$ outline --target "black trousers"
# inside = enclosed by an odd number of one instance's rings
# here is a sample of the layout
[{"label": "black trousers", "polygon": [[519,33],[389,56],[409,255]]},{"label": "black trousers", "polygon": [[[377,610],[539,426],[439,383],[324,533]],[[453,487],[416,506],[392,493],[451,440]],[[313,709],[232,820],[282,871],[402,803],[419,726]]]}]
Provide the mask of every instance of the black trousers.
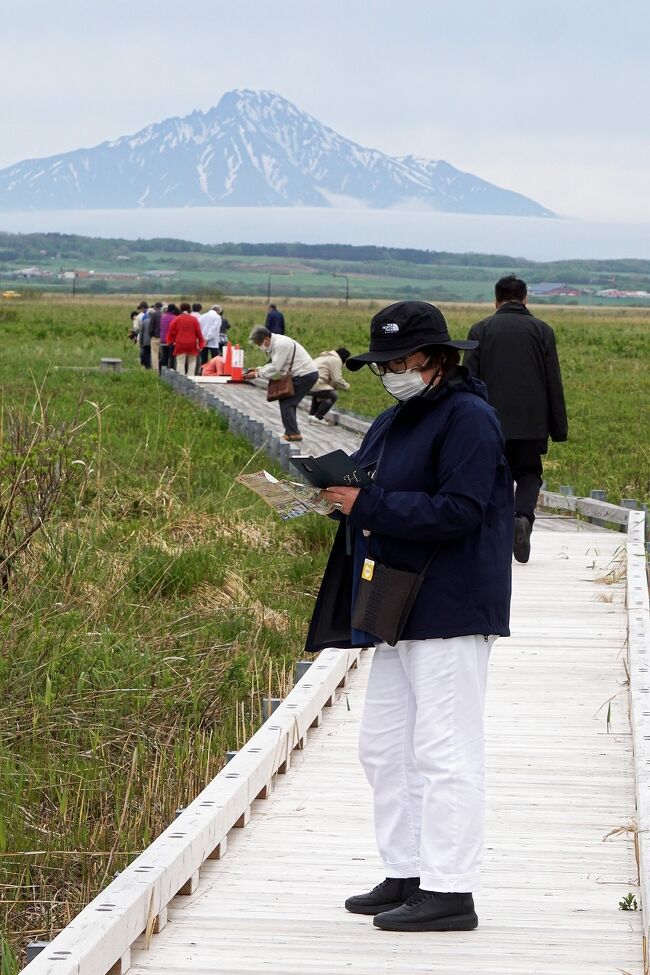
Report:
[{"label": "black trousers", "polygon": [[515,482],[515,515],[525,515],[532,525],[535,518],[534,512],[542,482],[542,476],[543,470],[541,456],[542,450],[539,440],[507,440],[505,447],[505,457]]},{"label": "black trousers", "polygon": [[318,372],[316,371],[303,376],[293,376],[293,380],[295,392],[293,396],[278,400],[281,416],[286,435],[298,435],[300,431],[297,424],[296,411],[298,405],[301,401],[309,392],[318,379]]},{"label": "black trousers", "polygon": [[160,352],[160,368],[164,367],[169,368],[174,368],[173,356],[171,354],[173,347],[165,343],[161,343]]},{"label": "black trousers", "polygon": [[310,411],[310,415],[323,419],[337,400],[337,393],[333,390],[324,390],[316,393],[312,393],[312,399]]},{"label": "black trousers", "polygon": [[208,347],[206,344],[200,353],[200,360],[198,364],[202,366],[206,364],[210,359],[215,357],[220,354],[219,347]]}]

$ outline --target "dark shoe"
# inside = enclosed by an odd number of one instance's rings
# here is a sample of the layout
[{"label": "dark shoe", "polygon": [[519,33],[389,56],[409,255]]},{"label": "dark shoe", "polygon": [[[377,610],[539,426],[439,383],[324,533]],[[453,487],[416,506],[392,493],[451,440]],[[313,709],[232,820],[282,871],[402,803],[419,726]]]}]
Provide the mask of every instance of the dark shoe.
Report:
[{"label": "dark shoe", "polygon": [[302,441],[302,436],[299,434],[284,434],[282,437],[283,440],[290,442],[298,442]]},{"label": "dark shoe", "polygon": [[530,556],[530,537],[532,530],[532,526],[526,515],[520,515],[515,517],[515,526],[513,552],[516,560],[521,563],[527,563]]},{"label": "dark shoe", "polygon": [[411,894],[419,888],[419,877],[413,878],[387,878],[368,893],[352,896],[345,901],[345,908],[352,913],[372,915],[388,911],[400,906]]},{"label": "dark shoe", "polygon": [[400,907],[387,912],[378,914],[373,921],[374,925],[384,930],[399,931],[435,931],[474,930],[478,925],[478,918],[475,912],[472,893],[442,893],[417,889]]}]

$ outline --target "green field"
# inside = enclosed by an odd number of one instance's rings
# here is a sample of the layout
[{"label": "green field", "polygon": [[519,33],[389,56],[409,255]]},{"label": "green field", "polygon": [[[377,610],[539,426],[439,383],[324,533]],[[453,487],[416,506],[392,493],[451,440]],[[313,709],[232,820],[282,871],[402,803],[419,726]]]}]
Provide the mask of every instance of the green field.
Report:
[{"label": "green field", "polygon": [[[31,938],[50,936],[138,851],[151,840],[221,767],[226,749],[237,747],[259,725],[262,697],[288,690],[332,535],[330,523],[313,515],[287,527],[233,480],[239,472],[270,465],[241,440],[230,436],[221,418],[198,409],[138,367],[135,349],[126,340],[130,304],[78,301],[6,303],[0,308],[3,440],[0,446],[2,505],[30,436],[40,445],[27,452],[30,477],[45,478],[60,433],[56,427],[78,413],[83,425],[61,463],[72,473],[56,508],[13,563],[8,588],[0,590],[0,853],[1,927],[16,952]],[[569,483],[582,493],[603,486],[614,502],[623,497],[650,498],[650,311],[606,313],[557,310],[548,318],[556,328],[567,393],[571,440],[552,447],[546,466],[549,488]],[[289,331],[314,354],[341,344],[356,352],[366,347],[368,322],[376,304],[290,303],[285,307]],[[391,402],[371,373],[363,369],[339,402],[343,408],[370,417]],[[233,338],[244,342],[252,325],[263,320],[264,304],[228,305]],[[483,310],[454,305],[445,309],[453,336],[461,338]],[[120,356],[127,367],[122,375],[105,375],[94,369],[103,355]],[[5,950],[3,975],[12,972],[11,956]],[[22,520],[29,520],[28,484]]]},{"label": "green field", "polygon": [[[609,299],[597,296],[597,291],[614,287],[624,291],[650,291],[650,261],[638,259],[535,262],[513,255],[463,253],[369,246],[287,243],[202,245],[194,242],[170,239],[133,240],[94,238],[61,234],[0,234],[0,289],[68,294],[73,290],[78,294],[143,293],[164,295],[171,286],[175,293],[250,296],[262,299],[277,296],[299,298],[367,298],[386,299],[407,297],[437,301],[483,302],[492,299],[494,282],[502,275],[515,272],[529,283],[557,282],[578,287],[583,293],[574,297],[549,297],[543,300],[548,304],[649,306],[650,298]],[[50,275],[15,277],[14,273],[33,268]],[[66,271],[80,275],[75,280],[59,280],[58,273]]]}]

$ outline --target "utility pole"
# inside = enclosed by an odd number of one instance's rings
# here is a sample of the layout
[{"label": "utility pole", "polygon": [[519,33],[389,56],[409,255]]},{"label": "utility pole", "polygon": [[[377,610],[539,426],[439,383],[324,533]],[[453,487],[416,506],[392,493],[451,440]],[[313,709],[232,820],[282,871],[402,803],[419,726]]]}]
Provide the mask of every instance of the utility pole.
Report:
[{"label": "utility pole", "polygon": [[333,275],[334,278],[341,277],[345,279],[345,302],[347,306],[349,299],[349,279],[347,275],[340,273],[334,272]]}]

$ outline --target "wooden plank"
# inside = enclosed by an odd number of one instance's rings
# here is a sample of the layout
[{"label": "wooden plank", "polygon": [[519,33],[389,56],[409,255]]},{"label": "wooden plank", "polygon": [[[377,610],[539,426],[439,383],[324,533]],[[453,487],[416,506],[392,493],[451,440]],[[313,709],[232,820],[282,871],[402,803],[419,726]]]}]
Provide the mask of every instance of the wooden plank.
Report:
[{"label": "wooden plank", "polygon": [[575,511],[577,503],[577,498],[573,496],[568,496],[550,492],[544,490],[539,493],[538,506],[543,507],[560,510]]},{"label": "wooden plank", "polygon": [[624,526],[628,525],[629,509],[611,503],[588,498],[564,495],[541,490],[538,502],[539,507],[580,513],[588,518],[597,518],[603,521]]}]

